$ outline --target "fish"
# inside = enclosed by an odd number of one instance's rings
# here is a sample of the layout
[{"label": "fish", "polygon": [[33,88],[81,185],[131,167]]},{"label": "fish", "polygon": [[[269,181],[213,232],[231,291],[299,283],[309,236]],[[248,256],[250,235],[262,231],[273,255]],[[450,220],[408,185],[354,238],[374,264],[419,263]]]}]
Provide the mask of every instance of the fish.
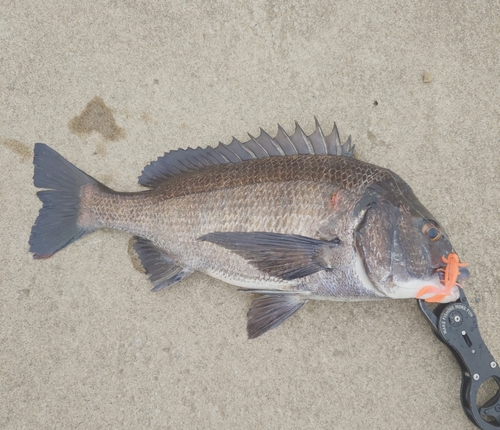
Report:
[{"label": "fish", "polygon": [[[166,153],[143,169],[139,182],[146,190],[137,192],[117,192],[83,172],[46,144],[36,143],[34,149],[34,186],[43,189],[36,193],[43,204],[29,238],[30,251],[35,259],[48,258],[82,236],[103,228],[110,228],[130,233],[132,247],[156,292],[168,288],[197,271],[238,287],[241,291],[256,294],[248,312],[247,330],[249,338],[255,338],[277,327],[311,300],[349,301],[420,298],[446,303],[459,299],[459,286],[443,282],[446,258],[454,252],[445,230],[419,201],[408,184],[392,171],[355,158],[351,136],[342,144],[336,124],[329,134],[325,134],[315,117],[315,130],[308,136],[296,122],[294,134],[287,134],[280,125],[274,138],[260,128],[260,134],[243,142],[234,138],[229,144],[220,143],[215,147],[178,149]],[[467,269],[461,268],[455,279],[468,277]]]}]

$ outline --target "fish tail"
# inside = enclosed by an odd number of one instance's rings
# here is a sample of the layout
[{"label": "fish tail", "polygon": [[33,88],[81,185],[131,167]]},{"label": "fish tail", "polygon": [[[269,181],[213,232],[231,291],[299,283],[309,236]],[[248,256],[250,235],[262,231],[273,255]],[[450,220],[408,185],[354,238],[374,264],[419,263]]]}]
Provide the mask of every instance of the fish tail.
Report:
[{"label": "fish tail", "polygon": [[56,252],[86,234],[97,228],[79,225],[78,221],[80,209],[80,198],[82,187],[90,185],[105,189],[106,187],[76,167],[51,148],[43,143],[36,143],[34,149],[34,186],[45,189],[36,193],[43,205],[32,228],[29,241],[30,249],[35,259],[49,258]]}]

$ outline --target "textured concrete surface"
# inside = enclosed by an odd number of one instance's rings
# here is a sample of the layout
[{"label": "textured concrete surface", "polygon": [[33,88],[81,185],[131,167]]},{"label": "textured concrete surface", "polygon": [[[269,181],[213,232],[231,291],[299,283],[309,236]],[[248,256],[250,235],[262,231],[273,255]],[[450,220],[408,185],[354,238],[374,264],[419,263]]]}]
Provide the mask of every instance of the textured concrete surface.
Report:
[{"label": "textured concrete surface", "polygon": [[252,299],[228,285],[197,274],[168,291],[152,294],[147,278],[132,267],[127,251],[128,235],[104,230],[88,236],[45,261],[34,261],[28,252],[28,237],[40,206],[32,182],[32,148],[35,141],[46,142],[91,175],[117,190],[135,190],[142,167],[168,149],[211,144],[258,131],[259,125],[274,134],[278,121],[290,132],[295,119],[312,132],[314,114],[327,129],[336,121],[344,138],[351,133],[360,159],[392,168],[410,183],[419,197],[446,228],[460,256],[469,263],[472,276],[465,288],[479,319],[481,331],[493,354],[500,359],[500,251],[499,178],[500,110],[500,18],[498,1],[409,2],[391,1],[197,1],[128,1],[62,2],[38,0],[0,3],[0,219],[2,244],[0,274],[0,427],[6,429],[184,428],[189,429],[375,429],[471,429],[459,402],[460,371],[449,351],[434,338],[413,300],[368,303],[310,303],[281,327],[252,342],[245,339],[246,312]]}]

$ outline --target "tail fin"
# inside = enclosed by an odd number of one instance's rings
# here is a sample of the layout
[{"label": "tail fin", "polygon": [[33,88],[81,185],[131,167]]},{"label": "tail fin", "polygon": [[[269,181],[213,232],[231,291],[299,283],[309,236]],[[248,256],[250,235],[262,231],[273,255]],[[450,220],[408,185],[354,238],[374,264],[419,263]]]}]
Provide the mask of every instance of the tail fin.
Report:
[{"label": "tail fin", "polygon": [[47,189],[36,193],[43,204],[36,221],[32,228],[31,235],[29,241],[30,249],[35,259],[48,258],[56,252],[90,231],[77,225],[80,202],[80,190],[82,186],[92,184],[104,187],[103,185],[77,168],[54,150],[42,143],[36,143],[34,150],[34,186],[41,188]]}]

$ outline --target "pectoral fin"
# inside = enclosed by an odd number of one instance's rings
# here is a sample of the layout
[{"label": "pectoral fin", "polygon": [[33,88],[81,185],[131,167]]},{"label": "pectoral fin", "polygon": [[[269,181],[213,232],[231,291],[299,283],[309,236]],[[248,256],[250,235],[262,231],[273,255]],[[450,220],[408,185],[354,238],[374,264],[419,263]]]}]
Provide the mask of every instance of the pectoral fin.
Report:
[{"label": "pectoral fin", "polygon": [[132,237],[133,248],[137,254],[146,273],[155,287],[151,290],[155,292],[168,287],[179,281],[185,277],[193,273],[193,271],[176,265],[168,257],[164,252],[150,241],[146,239],[138,237]]},{"label": "pectoral fin", "polygon": [[272,329],[277,327],[302,307],[308,300],[302,295],[291,293],[286,293],[282,294],[261,295],[253,301],[249,310],[248,315],[247,330],[249,339],[255,338]]},{"label": "pectoral fin", "polygon": [[335,256],[341,242],[337,239],[330,241],[322,241],[302,236],[263,232],[215,232],[200,237],[199,240],[213,243],[230,250],[241,256],[254,266],[267,274],[286,280],[290,280],[304,277],[323,270],[332,270]]}]

